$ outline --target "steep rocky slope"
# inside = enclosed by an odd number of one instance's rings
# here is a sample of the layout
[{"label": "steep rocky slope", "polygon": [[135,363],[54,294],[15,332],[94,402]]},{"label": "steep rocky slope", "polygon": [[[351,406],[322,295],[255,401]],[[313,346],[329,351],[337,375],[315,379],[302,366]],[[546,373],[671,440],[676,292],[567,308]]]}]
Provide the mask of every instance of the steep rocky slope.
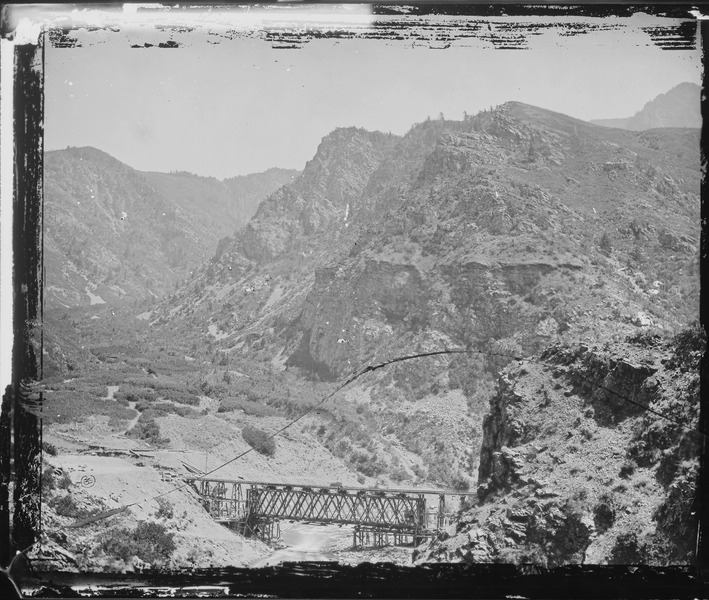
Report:
[{"label": "steep rocky slope", "polygon": [[159,297],[172,290],[178,281],[189,276],[192,269],[214,253],[219,239],[246,223],[255,211],[257,203],[282,185],[292,180],[294,171],[276,170],[223,182],[188,174],[140,173],[95,148],[70,148],[65,150],[47,152],[45,158],[45,226],[46,300],[49,306],[71,306]]},{"label": "steep rocky slope", "polygon": [[[378,447],[384,472],[395,470],[391,446],[420,453],[449,436],[450,427],[434,415],[453,404],[451,393],[462,393],[467,400],[456,410],[459,419],[472,419],[466,435],[475,438],[496,374],[515,356],[533,355],[553,340],[586,341],[619,340],[642,327],[655,326],[672,331],[696,318],[698,303],[699,130],[669,129],[639,133],[599,127],[536,107],[511,102],[461,121],[428,121],[415,126],[402,138],[352,129],[337,130],[325,138],[301,177],[266,200],[248,226],[222,245],[212,260],[148,316],[154,327],[168,326],[173,335],[209,344],[215,360],[257,359],[288,375],[335,381],[364,366],[398,356],[449,348],[469,349],[481,353],[424,359],[397,364],[353,386],[351,393],[369,432],[389,432],[370,441],[369,452]],[[408,465],[398,476],[464,486],[474,482],[477,452],[457,439],[431,450],[420,472]],[[348,447],[341,453],[356,466],[362,462],[359,448]],[[333,427],[345,428],[347,408],[339,408]],[[431,402],[431,413],[417,410],[418,401]]]},{"label": "steep rocky slope", "polygon": [[695,327],[670,338],[641,332],[619,343],[600,345],[552,345],[538,357],[509,366],[501,377],[484,422],[478,488],[479,505],[463,511],[456,522],[429,547],[416,552],[418,561],[531,562],[552,566],[571,562],[662,565],[692,563],[696,532],[696,490],[701,435],[696,431],[699,407],[699,365],[706,348],[705,334]]},{"label": "steep rocky slope", "polygon": [[680,84],[649,102],[632,117],[616,119],[607,119],[591,120],[592,123],[607,127],[613,127],[638,131],[656,128],[678,127],[701,128],[702,120],[700,106],[701,86],[687,82]]}]

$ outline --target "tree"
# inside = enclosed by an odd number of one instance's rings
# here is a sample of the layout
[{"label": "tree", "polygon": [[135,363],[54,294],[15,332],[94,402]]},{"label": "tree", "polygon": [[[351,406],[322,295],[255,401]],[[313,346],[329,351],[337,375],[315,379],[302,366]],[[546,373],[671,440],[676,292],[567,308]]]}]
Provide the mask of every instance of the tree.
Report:
[{"label": "tree", "polygon": [[537,160],[538,154],[537,150],[534,144],[533,138],[530,138],[530,140],[528,150],[528,154],[527,158],[528,162],[533,162]]}]

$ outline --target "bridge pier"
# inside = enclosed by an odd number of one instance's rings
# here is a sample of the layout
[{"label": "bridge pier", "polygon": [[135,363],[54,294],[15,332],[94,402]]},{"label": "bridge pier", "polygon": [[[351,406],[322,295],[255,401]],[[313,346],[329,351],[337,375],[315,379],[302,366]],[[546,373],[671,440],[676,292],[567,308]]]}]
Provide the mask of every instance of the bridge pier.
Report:
[{"label": "bridge pier", "polygon": [[415,547],[422,543],[426,536],[417,531],[409,530],[400,530],[356,525],[353,534],[353,549],[376,548],[391,545],[402,547],[411,546]]},{"label": "bridge pier", "polygon": [[280,529],[280,521],[273,519],[248,519],[239,521],[231,521],[224,523],[228,528],[248,538],[256,538],[266,543],[271,543],[279,539],[281,534]]}]

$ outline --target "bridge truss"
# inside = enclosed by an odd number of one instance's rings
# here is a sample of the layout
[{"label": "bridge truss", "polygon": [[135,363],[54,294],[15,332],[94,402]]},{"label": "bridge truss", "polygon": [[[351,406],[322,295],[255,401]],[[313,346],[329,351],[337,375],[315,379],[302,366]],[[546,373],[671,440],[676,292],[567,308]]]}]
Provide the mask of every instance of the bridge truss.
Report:
[{"label": "bridge truss", "polygon": [[[432,536],[447,524],[451,513],[447,511],[446,497],[471,495],[470,493],[439,490],[350,488],[340,486],[315,486],[295,484],[280,484],[194,477],[188,479],[199,494],[205,507],[214,519],[250,537],[258,537],[269,543],[279,537],[281,520],[329,524],[354,524],[354,547],[387,545],[392,542],[396,545],[419,544],[424,538]],[[427,499],[435,501],[430,506]]]}]

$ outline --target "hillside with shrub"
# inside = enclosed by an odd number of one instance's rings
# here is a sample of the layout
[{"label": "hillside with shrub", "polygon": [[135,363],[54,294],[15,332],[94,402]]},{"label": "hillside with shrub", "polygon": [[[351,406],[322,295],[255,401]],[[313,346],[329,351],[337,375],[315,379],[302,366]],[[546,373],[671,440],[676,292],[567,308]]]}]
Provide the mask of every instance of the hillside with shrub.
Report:
[{"label": "hillside with shrub", "polygon": [[138,171],[95,148],[85,147],[45,152],[44,173],[44,255],[48,276],[45,290],[47,306],[68,307],[158,298],[171,291],[216,250],[219,241],[247,223],[261,201],[281,186],[291,181],[298,172],[279,169],[223,181],[186,173],[151,173]]}]

